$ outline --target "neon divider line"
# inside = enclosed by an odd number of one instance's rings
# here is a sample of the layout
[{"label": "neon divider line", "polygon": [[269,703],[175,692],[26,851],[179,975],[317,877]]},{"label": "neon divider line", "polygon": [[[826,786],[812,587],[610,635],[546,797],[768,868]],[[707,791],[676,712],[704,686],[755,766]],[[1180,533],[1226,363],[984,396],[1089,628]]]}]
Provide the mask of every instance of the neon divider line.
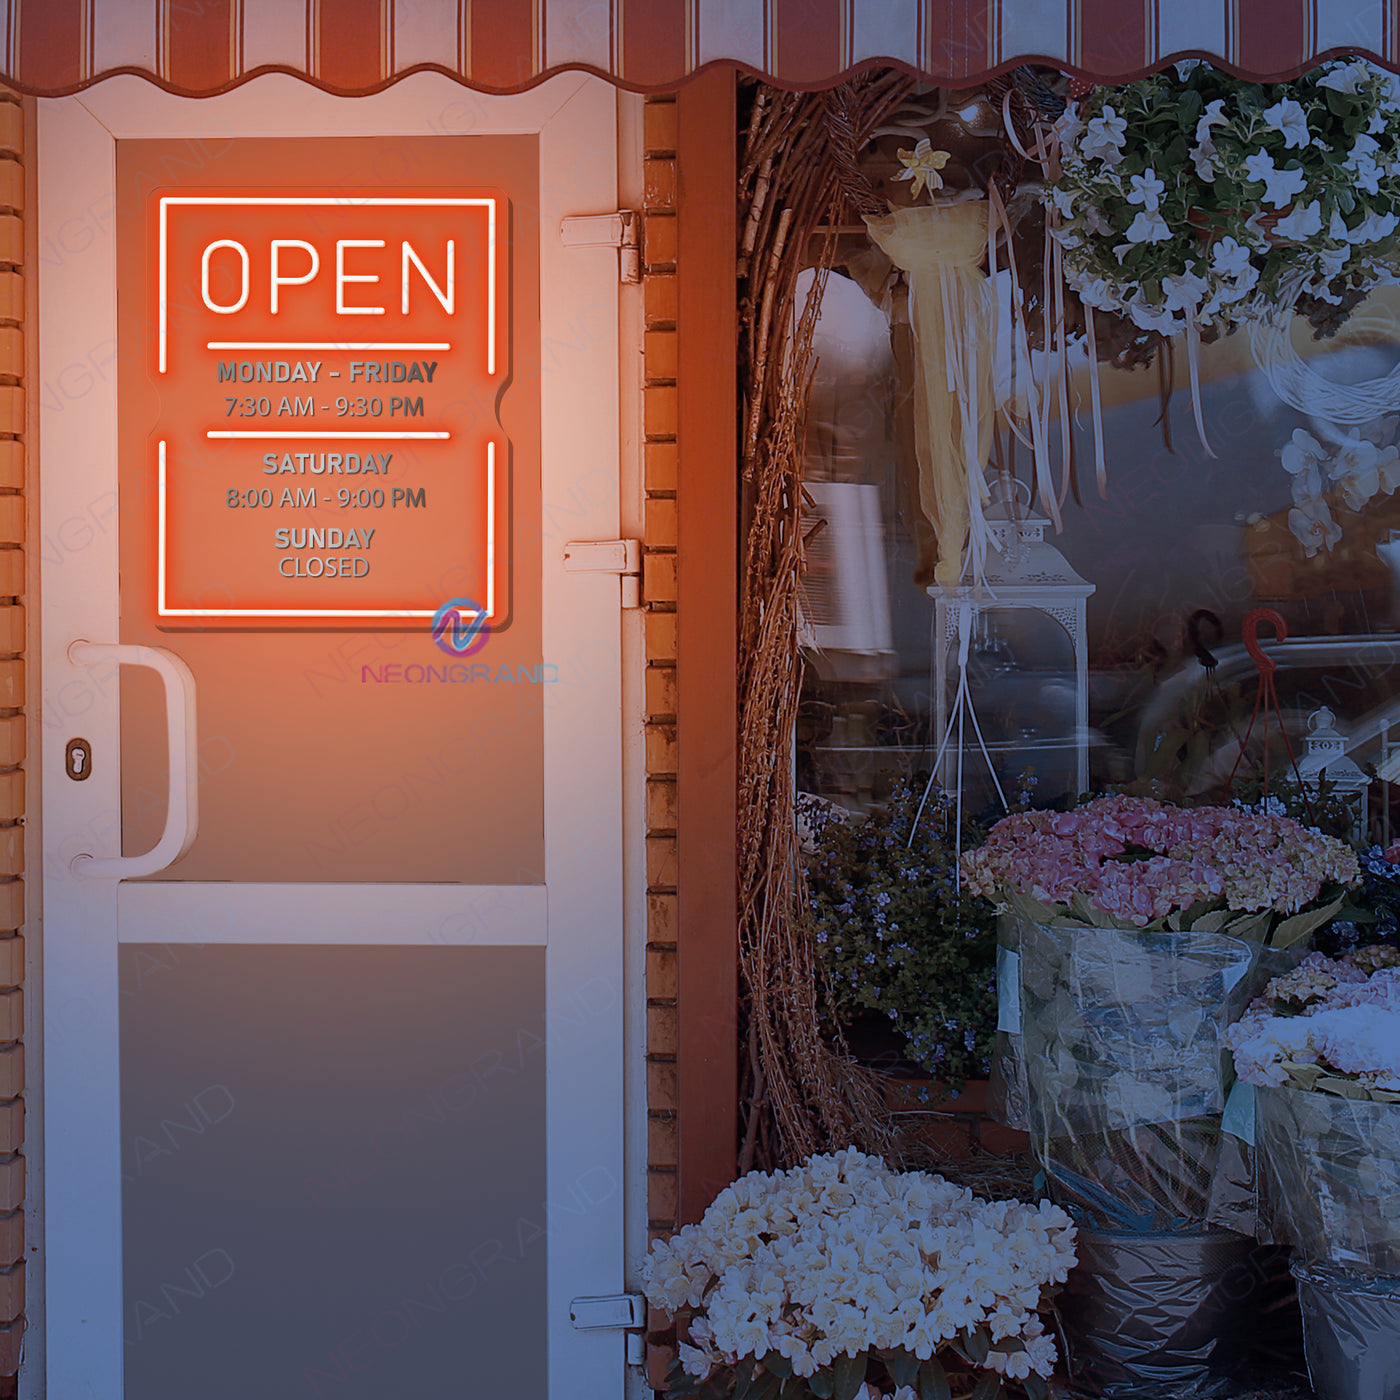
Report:
[{"label": "neon divider line", "polygon": [[449,440],[451,435],[448,431],[396,432],[351,431],[339,432],[292,432],[224,430],[207,430],[205,437],[209,439],[249,439],[294,441],[299,440]]},{"label": "neon divider line", "polygon": [[[168,316],[167,311],[168,209],[170,205],[240,206],[331,206],[347,208],[378,207],[479,207],[486,210],[488,225],[488,334],[487,357],[488,374],[495,374],[496,246],[496,198],[408,197],[379,197],[350,200],[332,197],[264,196],[162,196],[159,201],[159,288],[158,373],[167,373]],[[327,349],[341,349],[340,345],[327,345]]]},{"label": "neon divider line", "polygon": [[486,621],[490,621],[495,615],[495,588],[496,574],[495,541],[496,512],[495,501],[495,441],[487,441],[487,508],[486,556],[487,578]]},{"label": "neon divider line", "polygon": [[166,441],[162,438],[158,443],[158,558],[157,562],[158,576],[158,614],[165,615],[166,608]]},{"label": "neon divider line", "polygon": [[449,342],[428,342],[418,343],[396,342],[285,342],[217,341],[206,343],[206,348],[212,350],[257,350],[296,349],[334,351],[428,350],[446,352],[453,348]]}]

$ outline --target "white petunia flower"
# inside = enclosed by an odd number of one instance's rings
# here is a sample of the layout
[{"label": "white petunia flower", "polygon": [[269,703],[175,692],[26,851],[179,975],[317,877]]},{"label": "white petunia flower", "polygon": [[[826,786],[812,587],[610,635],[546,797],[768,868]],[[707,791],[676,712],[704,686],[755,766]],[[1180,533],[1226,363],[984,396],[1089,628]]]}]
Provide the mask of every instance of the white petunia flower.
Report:
[{"label": "white petunia flower", "polygon": [[1130,244],[1164,241],[1171,238],[1171,230],[1159,211],[1145,209],[1138,213],[1126,231],[1124,236]]},{"label": "white petunia flower", "polygon": [[1154,212],[1158,210],[1160,197],[1166,188],[1165,183],[1157,177],[1153,168],[1149,166],[1142,174],[1131,176],[1125,196],[1128,202],[1143,205],[1145,210]]},{"label": "white petunia flower", "polygon": [[1348,63],[1335,62],[1318,82],[1318,86],[1331,89],[1347,95],[1355,95],[1359,86],[1364,85],[1370,75],[1369,67],[1359,59]]},{"label": "white petunia flower", "polygon": [[1085,159],[1098,159],[1109,165],[1116,165],[1121,161],[1127,123],[1111,105],[1105,105],[1101,115],[1090,120],[1087,124],[1085,133],[1078,143],[1079,152]]},{"label": "white petunia flower", "polygon": [[1373,208],[1367,212],[1366,216],[1358,226],[1347,233],[1347,241],[1353,245],[1380,242],[1390,237],[1400,225],[1400,219],[1393,213],[1382,214]]},{"label": "white petunia flower", "polygon": [[1221,277],[1237,280],[1246,275],[1252,269],[1250,249],[1242,245],[1233,237],[1225,237],[1212,244],[1210,255],[1212,266]]},{"label": "white petunia flower", "polygon": [[1304,242],[1322,229],[1321,204],[1314,200],[1311,204],[1295,206],[1291,212],[1276,222],[1274,226],[1275,235],[1281,239],[1293,242]]},{"label": "white petunia flower", "polygon": [[1166,308],[1173,310],[1190,310],[1198,305],[1209,285],[1206,279],[1188,271],[1179,276],[1163,276],[1162,285]]},{"label": "white petunia flower", "polygon": [[1286,98],[1263,111],[1262,117],[1271,128],[1282,135],[1286,146],[1295,147],[1305,147],[1310,142],[1306,112],[1296,100]]},{"label": "white petunia flower", "polygon": [[1276,208],[1283,207],[1305,188],[1307,182],[1305,173],[1300,169],[1276,167],[1271,157],[1261,150],[1246,156],[1244,163],[1249,180],[1265,183],[1265,200]]}]

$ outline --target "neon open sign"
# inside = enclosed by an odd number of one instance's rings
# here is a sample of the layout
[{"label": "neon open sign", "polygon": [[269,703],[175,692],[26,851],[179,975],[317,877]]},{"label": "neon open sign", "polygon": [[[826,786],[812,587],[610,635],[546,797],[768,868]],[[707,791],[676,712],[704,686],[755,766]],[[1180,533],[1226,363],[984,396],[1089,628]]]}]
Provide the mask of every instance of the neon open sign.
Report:
[{"label": "neon open sign", "polygon": [[371,625],[433,618],[447,575],[482,605],[486,627],[506,615],[507,445],[495,417],[505,354],[501,307],[509,272],[504,199],[489,191],[357,197],[354,193],[173,193],[155,198],[157,271],[152,366],[160,400],[153,446],[157,476],[157,612],[164,625],[328,625],[339,619]]}]

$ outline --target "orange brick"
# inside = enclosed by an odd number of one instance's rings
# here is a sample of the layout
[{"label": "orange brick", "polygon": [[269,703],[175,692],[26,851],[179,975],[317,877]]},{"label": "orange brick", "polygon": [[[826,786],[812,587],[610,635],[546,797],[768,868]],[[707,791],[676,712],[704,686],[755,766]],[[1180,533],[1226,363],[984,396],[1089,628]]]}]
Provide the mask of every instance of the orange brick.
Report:
[{"label": "orange brick", "polygon": [[0,439],[0,487],[22,489],[24,485],[24,445],[19,441]]},{"label": "orange brick", "polygon": [[[25,429],[25,392],[22,386],[14,385],[0,386],[0,433],[16,435],[22,434]],[[21,500],[17,497],[7,497],[6,500]],[[21,533],[16,539],[24,538]]]},{"label": "orange brick", "polygon": [[25,722],[23,716],[0,717],[0,766],[12,766],[21,763],[25,756]]},{"label": "orange brick", "polygon": [[0,773],[0,820],[17,820],[24,815],[25,788],[24,773],[21,769],[8,773]]},{"label": "orange brick", "polygon": [[675,1055],[677,1051],[677,1014],[674,1007],[658,1006],[648,1006],[647,1011],[648,1032],[647,1037],[647,1053],[657,1055]]},{"label": "orange brick", "polygon": [[[16,215],[2,215],[0,219],[0,262],[17,266],[24,263],[24,227],[22,219]],[[22,342],[19,356],[1,369],[0,373],[23,376]]]},{"label": "orange brick", "polygon": [[676,826],[676,783],[671,779],[652,779],[646,783],[646,816],[648,831],[674,830]]},{"label": "orange brick", "polygon": [[[25,499],[21,494],[0,495],[0,543],[11,544],[22,544],[25,537]],[[23,394],[23,390],[15,386],[0,386],[0,421],[5,411],[5,396],[11,393]],[[0,431],[6,430],[0,426]]]},{"label": "orange brick", "polygon": [[648,548],[675,548],[677,543],[677,510],[675,498],[649,497],[645,502],[644,537]]},{"label": "orange brick", "polygon": [[675,612],[649,611],[646,615],[645,629],[646,635],[646,655],[648,661],[674,661],[676,657],[676,616]]},{"label": "orange brick", "polygon": [[[645,673],[645,705],[648,719],[664,717],[674,717],[676,710],[676,679],[674,667],[660,666],[649,666]],[[0,809],[0,818],[5,814]]]},{"label": "orange brick", "polygon": [[[22,378],[25,371],[24,345],[23,332],[17,327],[0,328],[0,374]],[[7,225],[20,223],[12,216],[0,217],[0,261],[15,261],[6,255],[6,239]]]},{"label": "orange brick", "polygon": [[[9,708],[22,708],[25,703],[25,674],[23,658],[14,658],[0,661],[0,709]],[[6,561],[6,553],[13,553],[17,551],[0,551],[0,587],[3,587]]]},{"label": "orange brick", "polygon": [[676,878],[676,844],[674,836],[656,836],[646,838],[647,858],[647,879],[649,890],[674,890]]},{"label": "orange brick", "polygon": [[648,1219],[659,1225],[674,1224],[678,1211],[678,1184],[676,1173],[657,1170],[648,1173],[647,1183],[648,1193]]},{"label": "orange brick", "polygon": [[[647,327],[675,324],[677,313],[677,294],[676,277],[672,274],[648,275],[644,280],[644,314]],[[4,286],[0,282],[0,315],[4,314]],[[13,318],[18,319],[20,313],[14,313]]]},{"label": "orange brick", "polygon": [[[673,1366],[677,1353],[674,1347],[648,1345],[646,1369],[648,1386],[655,1391],[664,1391],[667,1386],[667,1376]],[[670,1232],[656,1232],[652,1238],[667,1238]]]},{"label": "orange brick", "polygon": [[0,1051],[0,1095],[7,1097],[15,1097],[22,1093],[25,1087],[25,1050],[22,1042],[18,1042]]},{"label": "orange brick", "polygon": [[[659,209],[674,209],[676,200],[676,161],[671,156],[644,159],[644,208],[648,211]],[[3,174],[0,174],[0,196],[4,191]]]},{"label": "orange brick", "polygon": [[678,1165],[678,1137],[677,1126],[674,1118],[648,1117],[648,1165],[673,1166]]},{"label": "orange brick", "polygon": [[24,167],[16,160],[0,160],[0,207],[21,211],[24,207]]},{"label": "orange brick", "polygon": [[[0,655],[21,653],[24,649],[25,631],[25,619],[24,608],[19,605],[0,605]],[[0,819],[4,818],[4,813],[0,811]]]},{"label": "orange brick", "polygon": [[677,941],[678,927],[678,900],[675,895],[656,893],[647,896],[647,941],[651,944],[673,944]]},{"label": "orange brick", "polygon": [[[0,547],[0,597],[22,597],[26,588],[24,551],[18,547],[8,548]],[[21,699],[11,702],[0,701],[0,706],[21,705],[25,702]]]},{"label": "orange brick", "polygon": [[[22,934],[6,938],[0,938],[0,987],[10,988],[19,986],[24,982],[25,966],[25,943]],[[23,827],[3,828],[3,835],[13,831],[22,833]],[[0,1098],[13,1097],[0,1088]]]},{"label": "orange brick", "polygon": [[674,1063],[659,1061],[650,1061],[647,1066],[647,1103],[649,1109],[674,1111],[677,1107],[677,1068]]},{"label": "orange brick", "polygon": [[[677,770],[677,742],[675,725],[653,724],[645,727],[645,741],[646,768],[649,775],[654,776],[674,775]],[[0,827],[0,839],[4,829]]]},{"label": "orange brick", "polygon": [[0,1271],[0,1321],[13,1322],[22,1316],[24,1311],[25,1291],[24,1266],[22,1262],[7,1270]]},{"label": "orange brick", "polygon": [[677,376],[678,355],[677,344],[677,332],[670,330],[651,330],[644,333],[644,365],[646,379],[653,381],[663,380],[674,381]]},{"label": "orange brick", "polygon": [[677,598],[677,556],[673,553],[658,553],[648,550],[643,557],[643,601],[648,604],[660,602],[675,602]]},{"label": "orange brick", "polygon": [[678,389],[672,385],[648,385],[643,391],[644,434],[649,439],[669,439],[676,437],[678,417]]},{"label": "orange brick", "polygon": [[0,1042],[18,1040],[24,1035],[23,994],[19,989],[0,992]]},{"label": "orange brick", "polygon": [[649,154],[672,153],[677,149],[678,113],[675,101],[649,101],[645,104],[643,118],[643,141],[645,151]]},{"label": "orange brick", "polygon": [[0,320],[23,321],[25,301],[23,276],[16,272],[0,272]]},{"label": "orange brick", "polygon": [[5,1264],[13,1264],[24,1258],[25,1226],[23,1211],[16,1211],[0,1218],[0,1260]]},{"label": "orange brick", "polygon": [[[25,1124],[24,1099],[16,1098],[7,1103],[0,1104],[0,1152],[8,1153],[18,1151],[23,1144]],[[9,1321],[9,1317],[0,1315],[0,1321]]]},{"label": "orange brick", "polygon": [[[649,946],[646,953],[646,982],[648,999],[671,1000],[676,998],[678,989],[677,956],[674,948],[665,946]],[[664,1107],[668,1105],[654,1103],[654,1107]]]},{"label": "orange brick", "polygon": [[6,1162],[0,1162],[0,1211],[11,1211],[19,1209],[23,1202],[25,1190],[25,1160],[23,1156],[18,1155]]},{"label": "orange brick", "polygon": [[[22,879],[16,878],[0,882],[0,930],[19,930],[24,922],[24,889]],[[0,1041],[17,1037],[0,1034]]]},{"label": "orange brick", "polygon": [[644,448],[645,484],[647,493],[676,491],[678,454],[676,444],[672,442],[646,443]]},{"label": "orange brick", "polygon": [[22,109],[18,103],[6,101],[0,104],[0,149],[17,155],[22,154],[24,147],[24,126]]},{"label": "orange brick", "polygon": [[643,244],[645,264],[649,269],[676,265],[678,232],[676,216],[672,214],[651,212],[646,214],[643,225]]}]

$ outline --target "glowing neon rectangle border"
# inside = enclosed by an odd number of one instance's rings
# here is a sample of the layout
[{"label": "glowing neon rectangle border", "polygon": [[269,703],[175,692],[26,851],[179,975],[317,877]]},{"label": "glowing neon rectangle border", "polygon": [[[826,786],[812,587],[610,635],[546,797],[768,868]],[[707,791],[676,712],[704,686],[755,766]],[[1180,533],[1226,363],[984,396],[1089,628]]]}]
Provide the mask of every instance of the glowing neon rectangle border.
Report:
[{"label": "glowing neon rectangle border", "polygon": [[[158,441],[158,541],[157,564],[157,615],[163,617],[246,618],[383,618],[387,619],[434,618],[437,609],[418,610],[408,609],[184,609],[168,607],[166,600],[167,578],[167,449],[165,439]],[[496,615],[496,442],[488,441],[486,445],[486,597],[485,620],[489,623]]]}]

